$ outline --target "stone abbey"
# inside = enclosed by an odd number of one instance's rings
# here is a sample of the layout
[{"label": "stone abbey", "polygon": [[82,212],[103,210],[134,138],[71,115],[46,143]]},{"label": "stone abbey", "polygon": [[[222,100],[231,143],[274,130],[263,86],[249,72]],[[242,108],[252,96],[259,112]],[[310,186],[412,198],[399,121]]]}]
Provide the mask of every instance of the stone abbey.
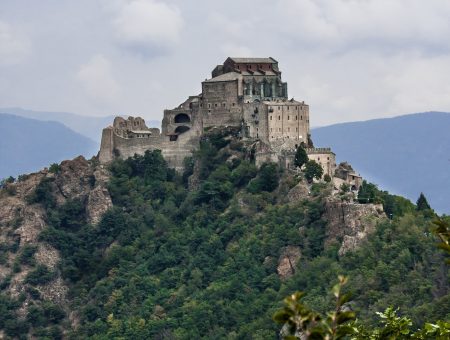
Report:
[{"label": "stone abbey", "polygon": [[216,127],[237,127],[243,140],[254,141],[257,145],[255,157],[257,164],[267,161],[278,162],[281,167],[292,167],[296,148],[300,145],[304,146],[310,158],[322,165],[325,174],[334,175],[336,166],[334,153],[328,148],[314,148],[310,137],[309,106],[304,102],[288,98],[288,85],[282,79],[277,60],[270,58],[236,58],[228,57],[223,64],[215,67],[212,71],[212,77],[202,82],[202,92],[198,95],[191,96],[174,109],[165,110],[161,130],[147,127],[144,120],[140,117],[124,119],[116,116],[113,125],[103,129],[99,158],[101,163],[107,163],[115,157],[129,157],[135,154],[142,154],[147,150],[159,149],[169,164],[178,170],[182,169],[184,158],[189,155],[198,147],[200,139],[206,130]]}]

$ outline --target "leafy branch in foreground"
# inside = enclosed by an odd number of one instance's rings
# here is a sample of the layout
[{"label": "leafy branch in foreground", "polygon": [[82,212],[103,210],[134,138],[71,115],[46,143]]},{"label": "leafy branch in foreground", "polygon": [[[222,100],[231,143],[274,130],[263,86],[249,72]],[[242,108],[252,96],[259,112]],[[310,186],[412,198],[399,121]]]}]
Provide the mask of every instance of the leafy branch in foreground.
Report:
[{"label": "leafy branch in foreground", "polygon": [[355,313],[345,306],[345,303],[349,301],[351,295],[342,293],[342,288],[347,282],[347,278],[343,276],[339,276],[339,282],[333,287],[332,291],[336,301],[335,310],[331,312],[325,317],[309,308],[301,302],[304,292],[297,292],[288,297],[284,301],[286,306],[275,313],[273,317],[274,321],[283,325],[281,332],[283,338],[287,340],[294,339],[341,339],[348,335],[353,333],[353,328],[349,322],[355,319]]}]

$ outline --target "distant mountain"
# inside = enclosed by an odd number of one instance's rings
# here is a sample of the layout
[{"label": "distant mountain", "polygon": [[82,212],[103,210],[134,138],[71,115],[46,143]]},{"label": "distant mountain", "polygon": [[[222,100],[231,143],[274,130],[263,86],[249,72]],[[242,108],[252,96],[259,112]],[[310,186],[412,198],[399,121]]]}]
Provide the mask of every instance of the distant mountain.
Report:
[{"label": "distant mountain", "polygon": [[[53,121],[60,122],[76,132],[85,136],[98,143],[99,147],[102,129],[113,123],[114,117],[113,115],[101,117],[88,116],[64,112],[50,112],[26,110],[21,108],[0,108],[0,112],[12,114],[18,116],[35,119],[43,121]],[[160,122],[156,120],[150,120],[146,122],[149,127],[156,127],[160,128]]]},{"label": "distant mountain", "polygon": [[450,214],[450,113],[436,112],[426,112],[390,118],[339,124],[312,129],[312,136],[315,146],[330,146],[337,155],[337,161],[348,161],[365,178],[379,185],[381,189],[408,197],[415,203],[420,193],[423,192],[434,209],[442,213]]},{"label": "distant mountain", "polygon": [[0,179],[11,175],[14,176],[25,173],[33,172],[50,164],[81,155],[89,158],[97,153],[98,147],[94,141],[80,134],[75,132],[59,122],[47,121],[42,121],[0,113]]}]

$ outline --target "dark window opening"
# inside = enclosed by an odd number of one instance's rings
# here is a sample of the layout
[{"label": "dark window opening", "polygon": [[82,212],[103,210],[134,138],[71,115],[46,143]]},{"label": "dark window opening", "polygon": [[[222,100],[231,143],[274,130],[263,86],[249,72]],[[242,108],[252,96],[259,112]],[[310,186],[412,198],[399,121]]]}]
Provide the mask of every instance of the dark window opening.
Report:
[{"label": "dark window opening", "polygon": [[181,134],[191,129],[189,128],[191,127],[185,126],[179,126],[175,129],[175,133]]},{"label": "dark window opening", "polygon": [[170,135],[170,141],[175,141],[179,138],[178,137],[177,135]]},{"label": "dark window opening", "polygon": [[187,114],[181,113],[177,115],[176,114],[174,121],[176,123],[189,123],[191,122],[190,118]]}]

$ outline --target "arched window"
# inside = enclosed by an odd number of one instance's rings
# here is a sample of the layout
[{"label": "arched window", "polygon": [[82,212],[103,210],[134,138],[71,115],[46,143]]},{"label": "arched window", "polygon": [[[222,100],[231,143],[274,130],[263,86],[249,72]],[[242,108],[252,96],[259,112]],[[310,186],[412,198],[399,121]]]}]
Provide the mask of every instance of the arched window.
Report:
[{"label": "arched window", "polygon": [[187,114],[181,113],[177,115],[176,114],[174,121],[176,123],[190,123],[190,118]]}]

